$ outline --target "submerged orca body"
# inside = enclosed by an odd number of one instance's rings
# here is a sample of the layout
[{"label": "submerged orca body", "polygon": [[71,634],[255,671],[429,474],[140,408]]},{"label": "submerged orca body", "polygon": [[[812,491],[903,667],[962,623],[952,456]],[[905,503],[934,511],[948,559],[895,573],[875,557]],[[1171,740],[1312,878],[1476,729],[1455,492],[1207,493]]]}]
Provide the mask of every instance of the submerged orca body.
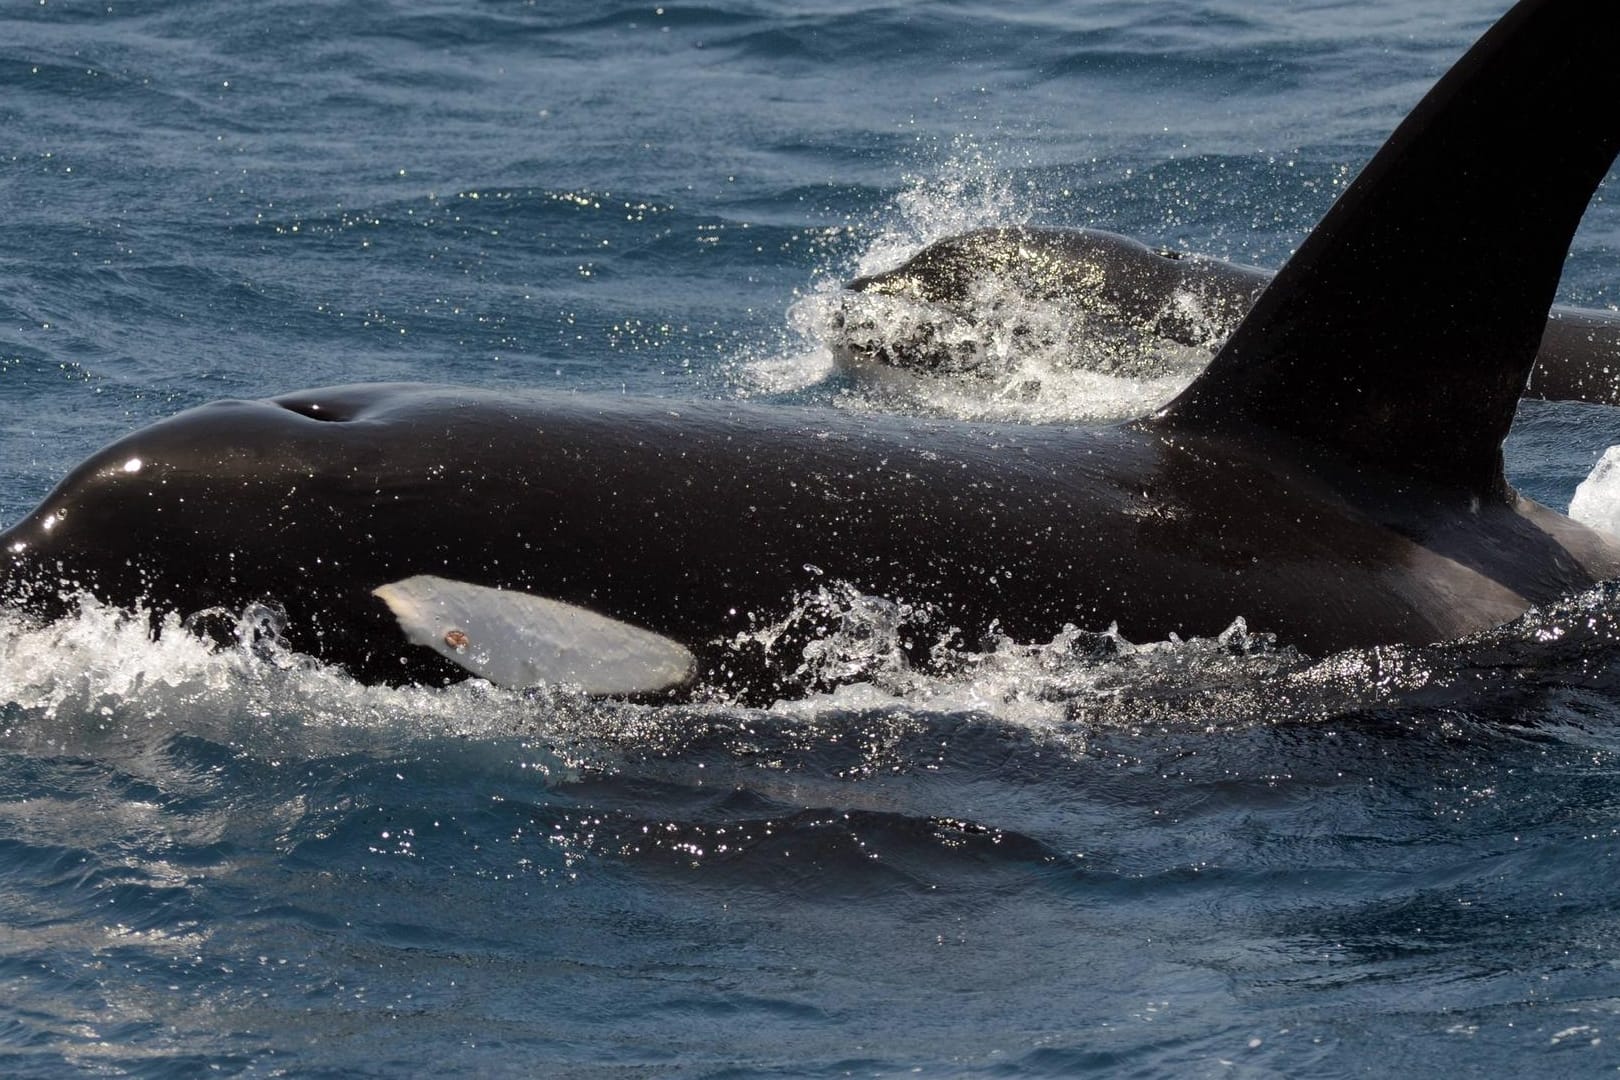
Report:
[{"label": "submerged orca body", "polygon": [[[1021,226],[978,229],[933,242],[896,268],[848,282],[830,335],[838,366],[859,380],[887,385],[899,378],[1002,375],[984,340],[1001,332],[1015,337],[1024,329],[1014,321],[1034,309],[1082,317],[1088,325],[1075,334],[1086,346],[1069,359],[1075,364],[1128,375],[1140,372],[1143,358],[1162,370],[1165,346],[1214,351],[1241,321],[1274,276],[1270,271],[1195,254],[1153,248],[1129,237],[1097,229]],[[1620,313],[1555,304],[1550,311],[1525,397],[1620,406]],[[1183,353],[1169,363],[1182,369],[1191,366]]]},{"label": "submerged orca body", "polygon": [[[1177,401],[1144,422],[1104,429],[967,425],[748,405],[528,396],[426,386],[356,386],[203,406],[134,433],[90,458],[0,540],[10,600],[51,615],[81,590],[108,602],[191,616],[267,601],[282,610],[289,644],[372,679],[430,679],[468,671],[505,683],[568,680],[598,693],[652,694],[712,685],[762,699],[797,688],[793,660],[775,667],[768,642],[798,594],[830,580],[909,606],[969,641],[992,626],[1025,641],[1116,621],[1127,638],[1218,633],[1237,617],[1311,651],[1457,637],[1620,572],[1620,545],[1510,491],[1499,451],[1533,361],[1570,235],[1620,146],[1619,75],[1607,56],[1620,37],[1620,8],[1602,0],[1521,0],[1426,97],[1267,288],[1206,372]],[[1437,282],[1423,271],[1443,251],[1454,269]]]}]

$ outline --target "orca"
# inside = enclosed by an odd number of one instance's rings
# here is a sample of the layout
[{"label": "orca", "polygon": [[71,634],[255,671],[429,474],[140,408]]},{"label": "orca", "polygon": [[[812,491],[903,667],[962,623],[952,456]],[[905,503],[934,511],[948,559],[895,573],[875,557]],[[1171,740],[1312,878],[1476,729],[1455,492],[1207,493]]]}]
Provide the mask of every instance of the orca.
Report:
[{"label": "orca", "polygon": [[[1013,339],[1039,332],[1021,323],[1033,312],[1061,317],[1066,333],[1080,344],[1060,359],[1077,367],[1133,378],[1179,372],[1190,382],[1246,314],[1274,275],[1270,270],[1150,245],[1102,229],[1026,226],[980,228],[934,241],[895,268],[849,280],[833,314],[828,336],[836,366],[861,383],[908,390],[913,379],[956,378],[958,386],[986,385],[1006,373],[1006,362],[986,346],[997,336]],[[1620,406],[1620,312],[1556,305],[1550,310],[1525,397]]]},{"label": "orca", "polygon": [[1171,404],[1139,422],[1096,428],[978,424],[743,403],[528,394],[421,385],[357,385],[201,406],[132,433],[83,462],[0,541],[6,601],[48,619],[91,597],[206,630],[264,603],[274,609],[287,644],[373,681],[432,681],[473,674],[511,685],[563,682],[608,695],[725,694],[761,702],[804,689],[803,667],[772,642],[799,596],[834,580],[929,623],[899,646],[925,661],[934,629],[968,642],[991,630],[1025,641],[1048,640],[1068,626],[1109,626],[1136,640],[1220,633],[1237,617],[1310,653],[1465,636],[1620,572],[1620,543],[1514,493],[1502,474],[1501,445],[1533,362],[1571,234],[1620,147],[1620,70],[1608,57],[1620,37],[1620,6],[1597,0],[1521,0],[1428,93],[1269,284],[1205,372]]}]

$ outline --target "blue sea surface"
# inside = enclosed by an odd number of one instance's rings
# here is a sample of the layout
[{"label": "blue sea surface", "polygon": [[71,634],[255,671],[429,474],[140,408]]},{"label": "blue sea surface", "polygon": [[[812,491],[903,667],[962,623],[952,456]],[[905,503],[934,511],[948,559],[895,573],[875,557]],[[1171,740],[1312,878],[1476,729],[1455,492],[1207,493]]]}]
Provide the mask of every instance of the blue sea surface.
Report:
[{"label": "blue sea surface", "polygon": [[[1217,640],[1130,643],[1088,626],[1048,643],[988,641],[948,676],[909,671],[884,647],[893,612],[830,584],[801,603],[826,628],[813,656],[823,691],[767,709],[595,702],[563,690],[376,688],[274,646],[226,651],[99,606],[45,628],[0,611],[0,1076],[579,1076],[583,1077],[1597,1075],[1620,1064],[1620,587],[1605,586],[1463,642],[1312,657],[1239,626]],[[879,408],[833,369],[817,314],[841,283],[962,228],[1022,222],[1092,226],[1262,266],[1277,266],[1425,89],[1504,9],[1506,0],[886,0],[676,2],[39,0],[0,11],[0,522],[13,523],[85,454],[144,423],[210,400],[346,382],[413,381]],[[1560,510],[1603,448],[1620,440],[1620,412],[1602,406],[1527,402],[1506,448],[1512,481]],[[1559,298],[1610,306],[1620,214],[1600,193],[1575,240]]]}]

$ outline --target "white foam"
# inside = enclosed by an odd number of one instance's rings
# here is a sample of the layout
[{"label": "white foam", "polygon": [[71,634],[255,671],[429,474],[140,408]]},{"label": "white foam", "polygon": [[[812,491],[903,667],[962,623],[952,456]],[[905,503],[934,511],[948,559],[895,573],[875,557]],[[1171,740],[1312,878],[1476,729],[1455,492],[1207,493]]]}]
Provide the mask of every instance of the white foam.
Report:
[{"label": "white foam", "polygon": [[1620,538],[1620,446],[1611,446],[1603,454],[1585,479],[1577,487],[1569,504],[1568,515],[1576,521]]},{"label": "white foam", "polygon": [[238,644],[220,648],[185,629],[173,615],[154,621],[146,611],[126,612],[83,596],[77,613],[44,626],[16,612],[0,610],[0,737],[22,745],[67,746],[160,740],[179,730],[256,749],[273,758],[296,758],[383,741],[430,736],[508,736],[531,731],[537,708],[559,715],[589,711],[590,703],[579,693],[499,690],[478,679],[444,688],[369,686],[356,681],[340,669],[290,651],[275,636],[274,618],[265,609],[251,608],[237,620]]},{"label": "white foam", "polygon": [[[1229,706],[1235,686],[1252,697],[1260,694],[1263,680],[1305,663],[1292,649],[1278,648],[1269,636],[1251,634],[1242,618],[1213,638],[1134,644],[1112,627],[1096,633],[1069,625],[1047,642],[1020,642],[994,629],[982,642],[963,643],[959,629],[943,622],[934,609],[865,595],[845,582],[830,582],[799,594],[784,618],[733,639],[733,649],[760,649],[789,677],[812,690],[804,697],[775,703],[772,713],[804,719],[844,712],[880,709],[987,714],[1018,728],[1050,734],[1072,734],[1079,713],[1128,701],[1138,694],[1178,696],[1191,688],[1218,688]],[[1258,710],[1233,708],[1228,722],[1251,723]],[[925,668],[914,667],[908,656],[927,657]]]},{"label": "white foam", "polygon": [[[516,738],[546,777],[563,776],[650,748],[675,751],[706,732],[808,732],[826,720],[843,732],[863,714],[906,717],[968,712],[1075,748],[1099,731],[1155,724],[1229,728],[1330,718],[1437,691],[1465,672],[1471,691],[1505,648],[1609,651],[1620,608],[1619,586],[1603,586],[1467,640],[1443,646],[1351,650],[1315,661],[1248,629],[1241,618],[1216,637],[1135,643],[1111,627],[1097,632],[1069,626],[1046,641],[1018,641],[993,629],[984,640],[967,641],[931,608],[865,595],[845,583],[828,581],[796,597],[783,619],[735,638],[732,648],[764,650],[782,671],[812,688],[805,696],[756,711],[713,699],[669,707],[593,701],[571,690],[503,690],[478,679],[436,688],[367,686],[335,668],[293,653],[277,640],[269,612],[250,608],[238,621],[238,644],[216,648],[165,617],[154,635],[148,613],[127,614],[85,598],[80,613],[46,626],[0,610],[0,737],[10,745],[103,750],[123,743],[139,753],[182,732],[219,741],[277,762],[336,753],[386,751],[419,738],[474,738],[500,748]],[[1483,666],[1471,657],[1477,644],[1490,659]]]},{"label": "white foam", "polygon": [[[16,613],[0,611],[0,737],[15,745],[66,747],[125,743],[143,747],[183,732],[247,748],[270,759],[292,760],[427,737],[509,738],[542,735],[554,768],[578,765],[577,743],[638,745],[653,737],[674,741],[693,723],[802,723],[807,717],[874,708],[981,713],[1030,730],[1057,731],[1076,717],[1076,707],[1123,700],[1144,687],[1182,686],[1189,680],[1234,680],[1246,686],[1298,661],[1289,651],[1258,647],[1240,623],[1218,639],[1135,645],[1114,634],[1067,629],[1046,643],[1019,643],[994,632],[987,641],[967,644],[930,609],[864,595],[845,583],[831,582],[799,595],[784,619],[737,639],[734,648],[764,650],[815,692],[762,713],[717,702],[665,707],[596,702],[570,690],[504,690],[476,678],[443,688],[362,685],[338,668],[289,651],[276,637],[271,613],[254,607],[241,616],[236,645],[216,646],[189,632],[173,617],[158,620],[155,634],[148,612],[127,613],[83,597],[79,613],[43,627]],[[914,668],[907,654],[930,657],[926,670]]]}]

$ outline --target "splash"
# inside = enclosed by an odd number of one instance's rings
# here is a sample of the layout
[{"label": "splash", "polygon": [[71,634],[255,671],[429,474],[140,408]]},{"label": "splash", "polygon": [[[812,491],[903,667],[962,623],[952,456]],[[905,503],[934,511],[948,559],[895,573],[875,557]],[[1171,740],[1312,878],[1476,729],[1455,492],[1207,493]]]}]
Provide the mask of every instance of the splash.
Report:
[{"label": "splash", "polygon": [[[781,671],[784,683],[822,691],[856,681],[876,685],[902,697],[910,691],[914,677],[911,656],[919,654],[922,641],[932,640],[931,652],[936,660],[948,650],[956,629],[930,630],[940,620],[932,608],[867,595],[845,582],[834,581],[797,594],[780,619],[741,633],[723,644],[734,654],[757,653],[767,667]],[[820,574],[818,568],[806,567],[809,572]]]},{"label": "splash", "polygon": [[[849,230],[864,239],[859,250],[820,271],[810,286],[789,306],[786,329],[779,347],[764,354],[744,356],[732,369],[732,379],[743,396],[786,396],[825,383],[836,371],[830,327],[839,307],[846,279],[893,267],[920,248],[951,235],[987,225],[1024,224],[1033,213],[1029,202],[1015,193],[1011,177],[994,163],[982,148],[962,137],[952,145],[946,160],[927,174],[904,175],[901,190],[874,221],[863,223]],[[836,402],[861,407],[858,395],[843,395]]]},{"label": "splash", "polygon": [[[1016,192],[1010,178],[973,147],[960,148],[930,177],[912,176],[871,227],[851,231],[865,242],[845,263],[828,268],[790,307],[783,348],[769,356],[750,357],[735,374],[744,395],[794,395],[819,385],[831,389],[832,404],[859,411],[901,412],[966,419],[1043,423],[1112,422],[1144,415],[1182,391],[1207,364],[1235,318],[1222,299],[1195,286],[1178,290],[1149,312],[1109,299],[1117,283],[1078,280],[1058,268],[1063,287],[1053,289],[1053,268],[1041,252],[963,251],[963,272],[979,271],[959,294],[943,300],[885,287],[850,293],[845,281],[891,270],[930,245],[988,228],[1025,225],[1037,212],[1031,191]],[[852,377],[841,387],[834,377],[842,373]]]},{"label": "splash", "polygon": [[[976,281],[962,303],[932,303],[902,295],[848,294],[838,297],[823,332],[848,369],[857,372],[858,387],[844,401],[852,408],[920,413],[966,419],[1043,423],[1120,421],[1145,415],[1182,391],[1208,364],[1219,337],[1213,333],[1201,344],[1185,345],[1156,334],[1152,325],[1141,325],[1096,295],[1054,297],[1031,294],[1014,278],[986,277]],[[1172,302],[1208,322],[1208,315],[1197,296],[1182,292]]]},{"label": "splash", "polygon": [[931,175],[910,174],[904,177],[901,190],[855,261],[854,276],[869,275],[899,264],[917,249],[947,237],[990,225],[1019,225],[1027,223],[1036,209],[1025,195],[1016,194],[1013,179],[980,148],[970,143],[959,142],[945,162]]},{"label": "splash", "polygon": [[1610,446],[1603,453],[1588,475],[1575,489],[1569,507],[1569,516],[1577,522],[1620,537],[1620,446]]},{"label": "splash", "polygon": [[216,645],[173,615],[156,616],[142,609],[131,613],[81,595],[76,614],[42,625],[17,612],[0,611],[0,738],[16,744],[61,748],[108,743],[148,744],[181,730],[229,744],[256,747],[278,758],[325,754],[424,737],[496,737],[530,732],[537,712],[563,716],[591,710],[594,703],[568,690],[505,691],[475,679],[441,688],[372,686],[357,682],[341,669],[289,650],[280,639],[276,613],[257,604],[235,614],[205,613],[231,620],[233,644]]},{"label": "splash", "polygon": [[1131,642],[1114,625],[1098,631],[1068,625],[1047,641],[1019,641],[994,627],[981,640],[967,641],[933,609],[863,594],[845,582],[830,581],[798,594],[782,618],[737,636],[731,648],[762,651],[805,692],[760,711],[714,698],[681,705],[640,705],[590,699],[565,687],[510,692],[475,679],[443,687],[365,686],[339,669],[287,650],[278,637],[274,613],[255,606],[237,615],[235,643],[215,646],[173,618],[120,611],[84,597],[78,614],[44,626],[0,611],[0,739],[14,746],[63,749],[158,745],[179,732],[281,759],[392,749],[424,739],[538,740],[545,768],[562,777],[631,755],[676,759],[705,749],[746,758],[888,730],[890,741],[909,737],[944,716],[971,715],[1034,738],[1080,748],[1091,734],[1155,726],[1209,731],[1286,723],[1312,723],[1392,709],[1454,709],[1458,701],[1510,703],[1573,671],[1584,689],[1620,686],[1613,642],[1620,639],[1620,584],[1603,585],[1467,639],[1435,646],[1386,646],[1313,659],[1238,620],[1214,637]]}]

